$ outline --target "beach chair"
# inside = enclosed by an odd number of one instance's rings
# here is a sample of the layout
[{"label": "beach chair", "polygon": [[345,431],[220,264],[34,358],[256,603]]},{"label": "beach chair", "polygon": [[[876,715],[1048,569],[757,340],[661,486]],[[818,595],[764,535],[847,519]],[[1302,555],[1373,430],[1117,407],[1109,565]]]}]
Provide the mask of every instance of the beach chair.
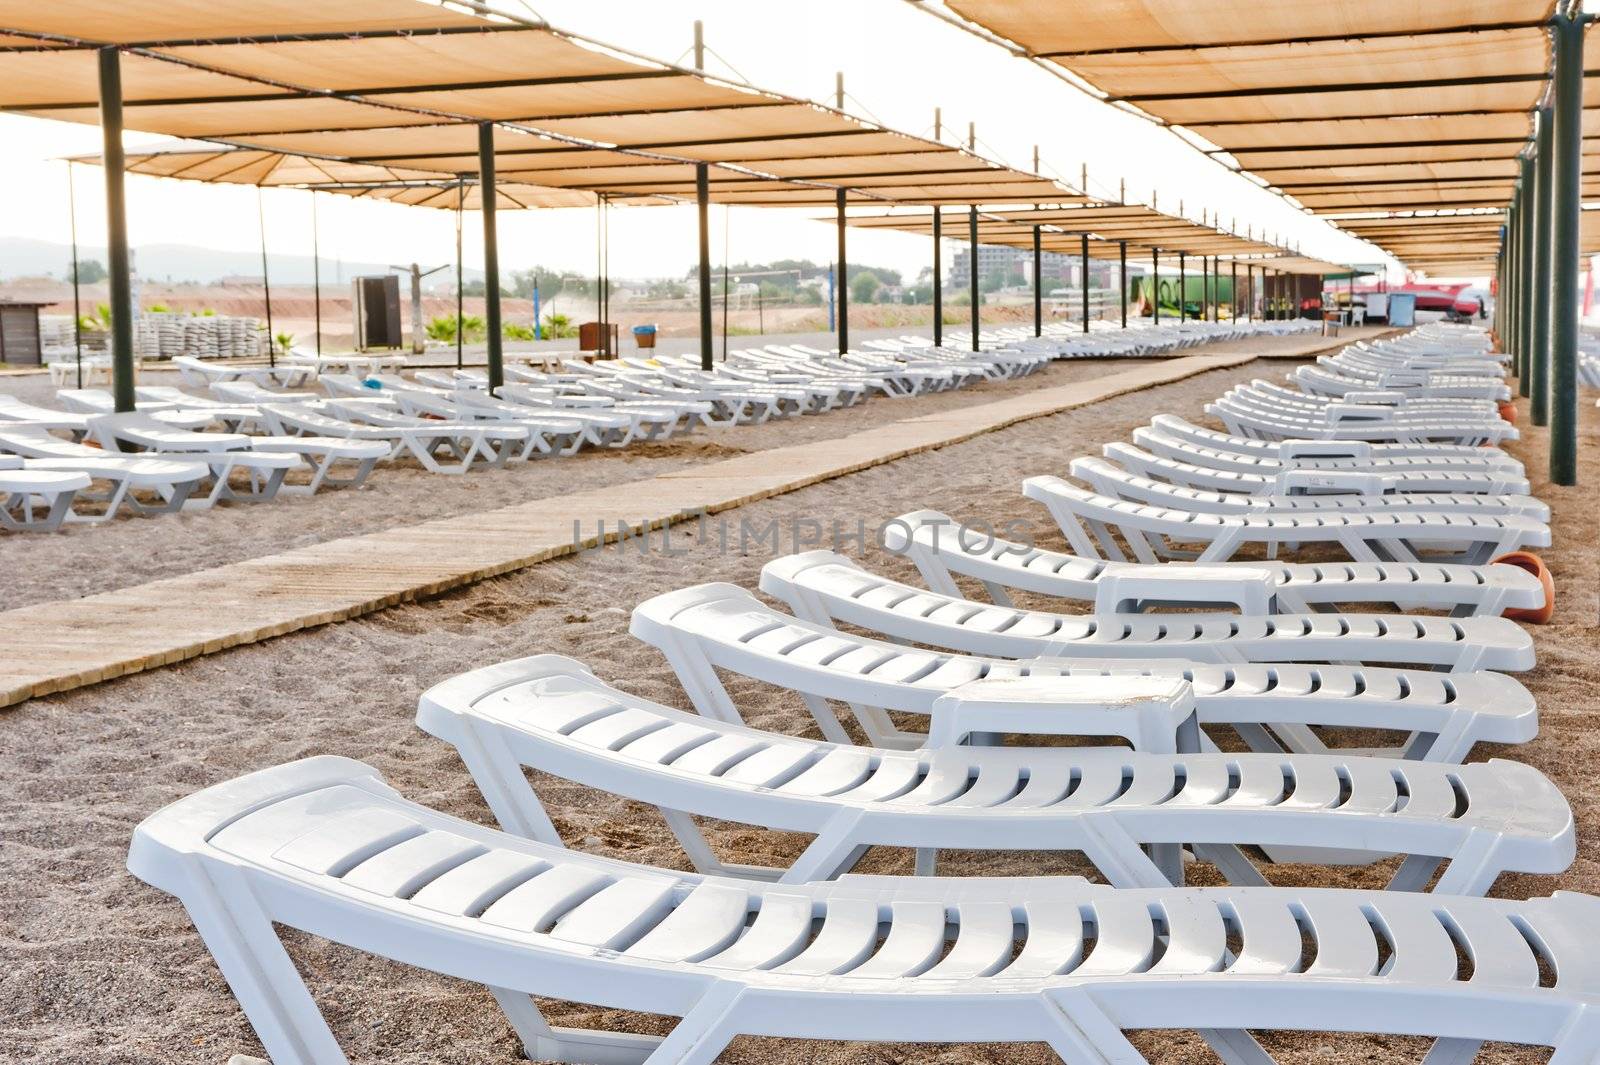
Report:
[{"label": "beach chair", "polygon": [[830,700],[845,704],[871,745],[903,749],[928,743],[931,733],[904,730],[888,712],[931,718],[936,700],[954,688],[980,678],[1016,681],[1018,710],[1005,726],[983,731],[1050,732],[1050,685],[1024,685],[1018,678],[1144,674],[1191,681],[1199,724],[1235,731],[1254,750],[1329,754],[1326,739],[1311,730],[1388,729],[1409,737],[1387,754],[1460,763],[1476,742],[1527,742],[1538,729],[1532,696],[1512,678],[1496,673],[1448,674],[1363,667],[1272,664],[1208,665],[1177,661],[1010,660],[915,649],[814,624],[773,609],[734,585],[708,584],[654,597],[634,609],[629,632],[662,651],[702,716],[737,723],[742,720],[717,671],[727,671],[796,693],[830,742],[850,742]]},{"label": "beach chair", "polygon": [[[260,438],[238,433],[196,432],[175,427],[150,414],[131,412],[90,417],[89,434],[108,453],[129,452],[181,455],[202,460],[210,467],[214,485],[205,497],[189,497],[184,506],[196,509],[207,509],[222,501],[262,503],[275,499],[288,472],[305,465],[297,451],[272,447],[259,451],[252,446]],[[241,491],[231,480],[235,472],[245,473],[248,486]]]},{"label": "beach chair", "polygon": [[[1134,502],[1201,513],[1264,516],[1307,514],[1364,514],[1437,513],[1520,516],[1547,525],[1550,515],[1549,505],[1533,497],[1443,492],[1389,492],[1389,483],[1379,476],[1349,471],[1287,471],[1279,476],[1270,492],[1258,493],[1210,490],[1147,477],[1100,458],[1084,456],[1069,462],[1069,474],[1103,495]],[[1148,466],[1158,475],[1183,473],[1171,461],[1152,458]]]},{"label": "beach chair", "polygon": [[519,406],[555,416],[588,415],[625,418],[627,422],[626,433],[618,433],[618,438],[627,437],[624,442],[663,440],[682,432],[689,432],[700,420],[695,412],[669,405],[632,404],[594,395],[570,395],[526,384],[506,383],[499,391],[497,400],[486,393],[463,399],[464,403],[498,402],[512,407]]},{"label": "beach chair", "polygon": [[[1286,442],[1276,453],[1256,454],[1229,451],[1182,438],[1154,426],[1136,428],[1132,434],[1134,445],[1146,449],[1148,454],[1180,464],[1170,481],[1221,490],[1219,477],[1241,485],[1276,484],[1284,473],[1297,471],[1355,473],[1394,479],[1396,486],[1409,485],[1420,491],[1461,491],[1479,494],[1529,495],[1531,488],[1528,478],[1511,465],[1489,465],[1469,460],[1386,457],[1373,457],[1368,450],[1371,445],[1318,442]],[[1135,471],[1143,460],[1125,445],[1106,445],[1106,454]],[[1196,478],[1191,483],[1179,480],[1182,475]]]},{"label": "beach chair", "polygon": [[1337,550],[1353,561],[1415,563],[1427,560],[1481,566],[1512,552],[1550,546],[1550,529],[1545,523],[1524,516],[1433,511],[1365,512],[1347,510],[1249,514],[1200,513],[1187,508],[1129,501],[1084,489],[1054,476],[1026,478],[1022,494],[1046,506],[1075,553],[1126,562],[1128,556],[1114,534],[1118,532],[1137,561],[1148,563],[1182,558],[1207,563],[1228,561],[1245,547],[1258,547],[1273,555],[1282,548],[1320,545]]},{"label": "beach chair", "polygon": [[[189,497],[212,475],[208,463],[178,456],[123,455],[56,437],[47,430],[24,423],[0,423],[0,451],[23,458],[28,469],[83,473],[91,477],[91,487],[79,492],[78,500],[105,502],[104,512],[96,516],[69,513],[68,521],[109,521],[124,508],[143,516],[179,511]],[[162,502],[149,503],[138,497],[137,492],[155,493]],[[104,482],[109,486],[96,494],[90,493],[94,481]]]},{"label": "beach chair", "polygon": [[26,423],[36,428],[68,433],[75,439],[80,439],[87,433],[87,415],[38,406],[0,392],[0,425],[7,423]]},{"label": "beach chair", "polygon": [[[544,414],[529,410],[516,417],[502,417],[496,411],[465,405],[453,396],[406,389],[391,394],[408,422],[433,420],[462,425],[493,425],[526,430],[522,446],[507,457],[521,461],[537,456],[573,455],[586,444],[601,446],[602,437],[598,428],[592,423],[555,414]],[[376,415],[371,418],[381,424],[388,416]]]},{"label": "beach chair", "polygon": [[1221,420],[1230,433],[1268,440],[1305,439],[1354,440],[1383,443],[1448,443],[1460,446],[1497,445],[1520,438],[1516,427],[1500,419],[1464,419],[1453,417],[1396,421],[1386,417],[1386,408],[1357,404],[1342,404],[1331,407],[1320,417],[1299,416],[1262,404],[1253,404],[1234,397],[1222,397],[1204,407],[1207,413]]},{"label": "beach chair", "polygon": [[574,451],[586,441],[597,447],[622,447],[634,441],[640,420],[633,415],[604,409],[558,409],[551,406],[511,402],[509,396],[501,400],[487,392],[466,388],[459,388],[447,396],[457,412],[469,420],[496,421],[518,424],[531,424],[547,427],[576,424],[579,428],[579,438],[571,446]]},{"label": "beach chair", "polygon": [[[1139,613],[1160,601],[1169,582],[1114,574],[1099,581],[1093,613],[1074,615],[988,604],[919,589],[870,572],[834,552],[818,550],[772,560],[761,571],[760,590],[786,604],[800,619],[823,625],[846,624],[882,634],[892,640],[1008,658],[1056,657],[1098,660],[1174,658],[1199,662],[1273,662],[1336,663],[1434,668],[1452,672],[1530,670],[1534,664],[1533,640],[1521,626],[1505,618],[1454,619],[1382,614],[1286,614],[1269,612],[1273,581],[1268,570],[1242,571],[1211,586],[1210,594],[1228,599],[1229,612]],[[1194,597],[1206,593],[1204,586],[1187,589],[1183,606],[1195,607]]]},{"label": "beach chair", "polygon": [[[1508,610],[1538,610],[1546,605],[1545,591],[1538,577],[1512,565],[1463,566],[1442,564],[1227,562],[1201,566],[1183,561],[1144,566],[1058,552],[997,536],[991,522],[966,526],[940,511],[924,510],[904,514],[886,524],[881,538],[885,548],[912,561],[930,590],[954,597],[965,596],[956,578],[966,578],[997,604],[1013,605],[1009,589],[1089,603],[1100,602],[1100,582],[1110,576],[1138,582],[1148,589],[1139,599],[1174,604],[1234,603],[1254,614],[1346,610],[1383,605],[1406,611],[1438,611],[1455,618],[1496,617]],[[1262,572],[1269,574],[1270,598],[1258,606],[1253,587]]]},{"label": "beach chair", "polygon": [[1162,414],[1152,418],[1151,428],[1177,439],[1233,454],[1301,462],[1316,456],[1368,459],[1403,459],[1421,461],[1441,461],[1450,464],[1474,464],[1513,471],[1520,476],[1524,471],[1520,462],[1500,449],[1458,444],[1419,442],[1384,442],[1314,440],[1304,437],[1281,440],[1270,440],[1217,431],[1194,425],[1177,416]]},{"label": "beach chair", "polygon": [[185,383],[199,388],[218,383],[251,382],[262,387],[279,386],[290,389],[304,386],[315,379],[315,367],[287,364],[274,367],[264,366],[244,366],[233,364],[220,365],[190,356],[175,356],[170,364],[177,369]]},{"label": "beach chair", "polygon": [[[289,440],[305,437],[385,443],[389,459],[408,453],[428,472],[458,476],[479,465],[502,466],[512,451],[526,446],[526,429],[519,426],[467,425],[422,419],[389,418],[365,409],[355,420],[342,414],[348,407],[309,409],[309,405],[264,405],[261,410],[272,433]],[[440,455],[448,455],[454,462],[441,461]],[[368,419],[382,419],[382,424]]]},{"label": "beach chair", "polygon": [[258,406],[264,403],[284,404],[318,402],[324,397],[316,392],[294,391],[278,391],[262,387],[253,381],[218,382],[209,384],[209,391],[222,402],[234,405],[249,405]]},{"label": "beach chair", "polygon": [[[656,869],[577,853],[450,817],[405,800],[360,762],[323,756],[269,769],[202,790],[150,816],[135,830],[127,861],[132,874],[181,902],[275,1065],[340,1065],[347,1059],[278,935],[283,926],[417,968],[488,986],[529,1059],[660,1065],[710,1065],[736,1035],[937,1043],[1044,1042],[1068,1063],[1143,1063],[1124,1029],[1195,1029],[1230,1062],[1271,1063],[1250,1030],[1358,1031],[1431,1037],[1437,1061],[1467,1062],[1484,1040],[1554,1046],[1553,1065],[1578,1065],[1600,1055],[1600,972],[1589,945],[1600,902],[1571,892],[1525,901],[1400,892],[1262,887],[1118,889],[1073,878],[850,878],[834,883],[772,885]],[[534,995],[682,1018],[665,1038],[550,1026]]]},{"label": "beach chair", "polygon": [[[418,727],[456,747],[504,830],[555,845],[562,841],[522,769],[526,767],[657,806],[699,872],[803,883],[847,874],[870,845],[916,848],[918,875],[932,875],[938,849],[1081,851],[1114,887],[1182,886],[1181,844],[1214,863],[1230,884],[1266,883],[1242,847],[1296,846],[1340,852],[1359,847],[1408,857],[1390,888],[1421,891],[1444,863],[1449,863],[1432,889],[1443,894],[1484,894],[1503,871],[1558,873],[1569,867],[1576,850],[1572,813],[1554,784],[1532,767],[1500,760],[1464,766],[1332,756],[1264,754],[1153,754],[1123,749],[949,746],[909,752],[844,746],[705,719],[618,691],[569,658],[545,654],[476,670],[435,685],[419,700]],[[1125,713],[1141,700],[1193,712],[1189,686],[1152,678],[1068,679],[1054,685],[1062,721]],[[728,865],[716,857],[691,815],[804,833],[816,838],[788,869]],[[993,699],[981,680],[944,696],[954,718]]]},{"label": "beach chair", "polygon": [[5,460],[0,456],[0,529],[16,532],[56,532],[71,515],[76,494],[90,487],[91,478],[83,472],[24,469],[20,459]]},{"label": "beach chair", "polygon": [[[200,430],[214,424],[223,424],[231,431],[238,431],[239,424],[250,420],[255,414],[254,408],[216,405],[202,409],[203,403],[197,403],[192,407],[166,400],[142,399],[136,402],[136,410],[145,415],[157,416],[158,420],[175,429],[188,430]],[[116,414],[115,402],[111,393],[105,389],[85,388],[81,389],[57,389],[56,398],[70,410],[90,416]]]}]

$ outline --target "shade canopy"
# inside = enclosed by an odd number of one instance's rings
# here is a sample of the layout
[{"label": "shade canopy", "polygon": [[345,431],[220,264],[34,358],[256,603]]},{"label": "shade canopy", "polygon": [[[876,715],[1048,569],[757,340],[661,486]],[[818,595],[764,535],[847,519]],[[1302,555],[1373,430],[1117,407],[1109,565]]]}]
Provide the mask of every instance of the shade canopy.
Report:
[{"label": "shade canopy", "polygon": [[[1071,208],[984,210],[978,216],[979,243],[1031,249],[1034,230],[1038,226],[1041,250],[1080,255],[1083,237],[1088,236],[1090,258],[1117,258],[1124,240],[1132,249],[1155,250],[1164,257],[1186,255],[1245,260],[1290,272],[1322,272],[1305,265],[1313,261],[1285,254],[1285,249],[1261,239],[1166,214],[1148,206],[1100,203]],[[932,235],[933,213],[925,211],[898,211],[891,213],[850,216],[849,223],[863,228],[886,229]],[[947,234],[964,235],[965,212],[946,214]],[[1316,261],[1334,271],[1345,268]]]},{"label": "shade canopy", "polygon": [[[223,184],[308,188],[356,197],[443,208],[481,209],[482,198],[477,181],[446,181],[436,172],[339,161],[194,141],[184,141],[126,151],[125,168],[129,173]],[[496,182],[497,205],[503,209],[592,206],[599,199],[593,194],[571,189],[552,188],[513,182]],[[71,156],[68,161],[103,166],[102,155]]]},{"label": "shade canopy", "polygon": [[832,204],[840,187],[857,203],[1078,203],[1082,198],[1061,183],[997,164],[961,148],[883,128],[831,108],[638,56],[532,21],[411,0],[276,0],[243,6],[188,0],[98,0],[69,4],[0,0],[0,110],[91,123],[97,120],[96,48],[121,47],[125,121],[129,128],[347,164],[456,176],[478,171],[477,126],[496,122],[494,148],[499,178],[514,184],[605,195],[615,200],[693,197],[695,163],[711,164],[711,198],[717,202],[805,206]]},{"label": "shade canopy", "polygon": [[[1317,213],[1496,207],[1510,200],[1519,153],[1531,134],[1531,113],[1546,90],[1552,60],[1547,22],[1555,12],[1555,0],[1472,0],[1466,4],[1417,0],[1278,0],[1270,4],[1241,0],[1063,0],[1044,6],[1017,0],[946,0],[955,13],[1014,43],[1021,52],[1068,69],[1107,99],[1188,130],[1208,143],[1212,154],[1233,162]],[[1600,185],[1600,167],[1585,163],[1586,183]],[[1591,87],[1589,104],[1600,106],[1600,88]]]}]

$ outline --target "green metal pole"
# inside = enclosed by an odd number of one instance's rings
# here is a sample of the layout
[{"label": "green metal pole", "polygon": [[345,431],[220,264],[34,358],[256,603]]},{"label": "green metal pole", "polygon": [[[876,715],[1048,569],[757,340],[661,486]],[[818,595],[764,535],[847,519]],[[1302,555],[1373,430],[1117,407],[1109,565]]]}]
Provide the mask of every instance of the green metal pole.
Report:
[{"label": "green metal pole", "polygon": [[1525,154],[1519,162],[1524,193],[1521,214],[1519,266],[1519,304],[1520,312],[1518,326],[1519,394],[1527,398],[1531,393],[1531,364],[1533,343],[1534,283],[1536,189],[1533,159]]},{"label": "green metal pole", "polygon": [[1538,110],[1537,153],[1535,167],[1534,252],[1531,274],[1531,340],[1529,381],[1523,391],[1531,397],[1531,422],[1537,426],[1547,425],[1549,414],[1551,307],[1553,236],[1551,229],[1554,162],[1553,155],[1553,112],[1549,107]]},{"label": "green metal pole", "polygon": [[698,298],[700,342],[700,369],[708,373],[714,368],[710,279],[709,220],[709,186],[708,163],[696,163],[696,193],[698,236],[697,290]]},{"label": "green metal pole", "polygon": [[847,233],[847,218],[846,214],[847,194],[843,188],[836,190],[836,227],[838,268],[837,295],[838,312],[837,317],[838,350],[841,356],[849,352],[849,292],[846,237]]},{"label": "green metal pole", "polygon": [[971,316],[971,350],[975,352],[980,351],[980,317],[979,310],[981,297],[979,273],[978,215],[976,205],[969,206],[969,292]]},{"label": "green metal pole", "polygon": [[133,325],[135,311],[132,300],[124,186],[125,159],[122,141],[123,127],[123,107],[119,50],[113,47],[101,48],[98,52],[100,107],[107,206],[108,274],[113,366],[113,391],[115,408],[119,413],[135,410],[135,393],[133,355]]},{"label": "green metal pole", "polygon": [[1551,277],[1553,286],[1551,339],[1550,480],[1559,485],[1577,484],[1577,363],[1580,307],[1577,285],[1582,174],[1584,43],[1587,20],[1579,11],[1570,16],[1557,18],[1554,25],[1556,43],[1555,116],[1551,162],[1554,173],[1552,224],[1554,254]]},{"label": "green metal pole", "polygon": [[478,130],[480,191],[484,246],[485,295],[485,324],[487,332],[487,365],[490,393],[494,392],[503,385],[503,352],[496,219],[497,196],[494,127],[492,123],[482,122]]},{"label": "green metal pole", "polygon": [[1511,364],[1514,374],[1521,374],[1517,340],[1520,316],[1519,311],[1519,267],[1521,244],[1522,190],[1519,185],[1514,188],[1512,202],[1508,217],[1506,252],[1506,283],[1505,288],[1506,314],[1505,331],[1503,338],[1504,350],[1512,356]]}]

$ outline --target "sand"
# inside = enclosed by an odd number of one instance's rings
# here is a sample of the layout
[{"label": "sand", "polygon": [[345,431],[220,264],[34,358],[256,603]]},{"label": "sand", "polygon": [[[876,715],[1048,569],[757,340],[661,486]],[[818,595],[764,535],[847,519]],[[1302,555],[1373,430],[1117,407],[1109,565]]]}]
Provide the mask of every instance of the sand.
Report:
[{"label": "sand", "polygon": [[[262,1050],[177,903],[131,878],[122,867],[130,831],[143,815],[185,793],[254,769],[314,754],[341,754],[369,761],[406,796],[473,821],[492,820],[452,749],[416,731],[411,721],[419,691],[453,673],[521,655],[549,651],[578,656],[619,687],[674,705],[687,706],[665,662],[626,634],[629,607],[645,597],[701,581],[724,580],[751,587],[770,550],[728,551],[680,526],[670,556],[621,545],[542,565],[429,601],[19,706],[1,714],[0,872],[8,891],[0,916],[0,1061],[214,1063]],[[1022,476],[1063,470],[1067,460],[1166,411],[1197,418],[1203,402],[1261,367],[1214,373],[1033,422],[752,505],[728,515],[756,527],[805,519],[873,524],[928,505],[963,517],[1030,518],[1041,542],[1060,545],[1017,489]],[[1556,548],[1547,553],[1561,590],[1556,623],[1536,631],[1541,665],[1526,681],[1540,699],[1544,729],[1536,742],[1517,749],[1478,748],[1476,757],[1516,756],[1548,772],[1572,802],[1580,835],[1579,859],[1562,877],[1503,877],[1495,893],[1520,898],[1561,889],[1600,892],[1594,691],[1600,679],[1595,621],[1600,582],[1593,485],[1567,490],[1535,485],[1555,509]],[[292,934],[289,947],[352,1060],[395,1063],[518,1061],[518,1048],[486,992]],[[94,577],[144,579],[185,565],[184,551],[129,560],[170,537],[207,545],[329,535],[337,522],[399,520],[383,494],[334,504],[350,510],[294,526],[273,507],[106,530]],[[569,845],[633,861],[688,868],[655,811],[574,785],[540,780],[542,793]],[[1043,1047],[854,1045],[740,1039],[721,1060],[748,1065],[879,1063],[1042,1063],[1055,1060]],[[1305,1035],[1269,1039],[1287,1062],[1417,1061],[1423,1047],[1415,1040]],[[792,698],[744,681],[732,688],[751,725],[812,735],[811,721]],[[429,481],[461,507],[559,489],[559,465],[508,473],[505,488]],[[744,861],[781,862],[796,855],[803,839],[715,824],[709,834],[722,855]],[[1063,855],[949,855],[941,870],[955,875],[1075,870]],[[1191,1033],[1144,1033],[1135,1042],[1162,1064],[1216,1061]],[[557,1022],[661,1031],[660,1020],[554,1003],[548,1012]],[[1372,869],[1275,870],[1283,882],[1370,887]],[[1600,419],[1585,405],[1583,468],[1592,481],[1600,469]],[[69,587],[70,552],[32,556],[44,579]],[[910,568],[871,548],[859,552],[871,567],[911,580]],[[1479,1059],[1500,1063],[1544,1061],[1543,1052],[1495,1048]],[[905,854],[870,853],[867,871],[910,871]],[[1532,441],[1515,449],[1539,480],[1546,458]],[[839,415],[783,428],[817,432]],[[586,471],[591,478],[616,458],[602,458]]]}]

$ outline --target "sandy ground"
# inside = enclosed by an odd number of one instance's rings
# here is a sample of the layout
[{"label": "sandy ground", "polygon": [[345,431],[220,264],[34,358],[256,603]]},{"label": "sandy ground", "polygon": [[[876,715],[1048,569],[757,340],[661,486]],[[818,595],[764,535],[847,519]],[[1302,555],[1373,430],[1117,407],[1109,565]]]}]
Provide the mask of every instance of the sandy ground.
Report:
[{"label": "sandy ground", "polygon": [[[331,752],[367,760],[404,794],[450,813],[487,824],[491,818],[455,754],[411,724],[417,696],[429,684],[467,669],[538,651],[573,654],[625,689],[674,705],[687,705],[669,669],[653,650],[627,636],[628,608],[647,596],[712,579],[753,586],[769,551],[728,551],[679,529],[673,558],[623,545],[560,560],[435,599],[21,706],[4,713],[0,754],[0,865],[8,900],[0,910],[0,1061],[221,1064],[232,1052],[261,1053],[253,1035],[178,904],[129,877],[122,865],[132,827],[149,811],[205,785],[295,758]],[[1021,477],[1064,469],[1067,460],[1166,411],[1191,416],[1246,369],[1212,374],[1033,422],[743,508],[729,520],[879,522],[920,506],[936,506],[958,516],[1031,518],[1042,535],[1044,514],[1018,495]],[[1538,631],[1540,666],[1527,680],[1541,701],[1544,729],[1536,742],[1515,750],[1478,749],[1476,756],[1508,755],[1530,761],[1554,778],[1575,807],[1581,843],[1577,864],[1562,877],[1504,877],[1495,893],[1518,898],[1564,889],[1600,892],[1600,793],[1592,772],[1600,747],[1593,693],[1600,678],[1596,652],[1597,562],[1593,482],[1600,469],[1600,420],[1586,404],[1582,464],[1590,484],[1581,489],[1536,488],[1554,507],[1556,548],[1547,553],[1561,591],[1556,623]],[[405,1064],[518,1061],[519,1050],[487,992],[292,934],[289,946],[352,1060]],[[570,845],[640,863],[688,867],[654,810],[572,785],[540,780],[542,793]],[[720,1060],[747,1065],[1042,1063],[1056,1060],[1042,1047],[811,1044],[739,1039]],[[270,528],[280,510],[207,517],[233,532],[190,532],[188,521],[109,530],[93,568],[121,574],[137,557],[138,580],[182,564],[168,557],[138,558],[168,537],[210,543],[325,535],[337,522],[356,522],[368,503],[358,497],[307,529]],[[1419,1060],[1425,1047],[1413,1040],[1304,1035],[1266,1038],[1285,1061],[1344,1064]],[[752,726],[810,735],[810,721],[792,697],[741,682],[733,691]],[[782,862],[799,853],[803,839],[714,824],[709,835],[722,854],[745,861]],[[944,873],[1033,873],[1077,869],[1063,855],[946,855]],[[1154,1062],[1171,1065],[1216,1061],[1191,1033],[1140,1033],[1135,1039]],[[558,466],[508,474],[529,479],[492,498],[489,487],[439,489],[477,506],[557,488]],[[659,1019],[553,1004],[548,1012],[557,1022],[660,1031]],[[1273,873],[1282,882],[1375,887],[1375,869],[1288,869]],[[910,871],[908,855],[869,853],[865,871]],[[62,581],[72,553],[34,557],[43,579]],[[1542,1062],[1543,1052],[1491,1047],[1479,1061]],[[908,579],[910,569],[870,548],[866,564]],[[1517,447],[1536,479],[1545,465],[1541,446]],[[64,548],[91,542],[75,534],[60,541]]]}]

